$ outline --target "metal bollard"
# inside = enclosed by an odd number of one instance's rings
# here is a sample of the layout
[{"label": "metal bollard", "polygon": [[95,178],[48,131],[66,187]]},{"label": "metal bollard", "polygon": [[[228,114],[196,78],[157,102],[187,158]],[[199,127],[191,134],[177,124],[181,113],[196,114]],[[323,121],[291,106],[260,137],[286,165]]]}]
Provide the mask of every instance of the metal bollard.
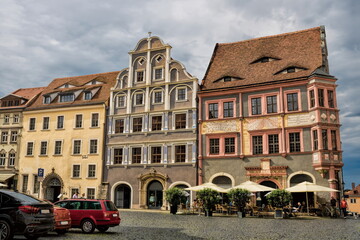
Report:
[{"label": "metal bollard", "polygon": [[358,217],[358,213],[356,211],[354,214],[354,219],[357,219]]}]

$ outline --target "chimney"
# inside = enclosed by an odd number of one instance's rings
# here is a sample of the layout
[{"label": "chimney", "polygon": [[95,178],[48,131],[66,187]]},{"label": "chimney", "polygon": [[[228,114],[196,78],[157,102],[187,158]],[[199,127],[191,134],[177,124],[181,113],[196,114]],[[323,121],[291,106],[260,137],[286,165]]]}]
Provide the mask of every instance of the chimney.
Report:
[{"label": "chimney", "polygon": [[352,186],[352,190],[356,189],[355,188],[355,183],[353,181]]}]

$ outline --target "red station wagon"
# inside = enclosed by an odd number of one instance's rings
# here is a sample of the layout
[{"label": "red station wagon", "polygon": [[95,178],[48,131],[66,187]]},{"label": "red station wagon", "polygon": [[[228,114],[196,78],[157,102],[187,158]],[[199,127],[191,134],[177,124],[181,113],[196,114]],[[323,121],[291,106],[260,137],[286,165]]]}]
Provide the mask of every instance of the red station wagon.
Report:
[{"label": "red station wagon", "polygon": [[101,232],[105,232],[111,227],[118,226],[121,220],[117,209],[113,202],[109,200],[82,199],[81,199],[69,199],[56,202],[55,205],[69,210],[71,215],[71,226],[74,228],[81,228],[84,233],[91,233],[97,228]]}]

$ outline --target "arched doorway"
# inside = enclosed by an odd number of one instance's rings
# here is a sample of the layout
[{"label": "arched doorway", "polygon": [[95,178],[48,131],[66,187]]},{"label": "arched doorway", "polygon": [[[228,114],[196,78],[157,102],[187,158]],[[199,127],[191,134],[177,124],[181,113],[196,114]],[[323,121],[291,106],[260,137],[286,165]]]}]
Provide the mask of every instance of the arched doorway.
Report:
[{"label": "arched doorway", "polygon": [[[258,192],[257,195],[257,205],[265,206],[269,204],[268,203],[267,199],[265,195],[269,193],[269,191],[265,191],[267,192]],[[278,189],[279,188],[277,184],[272,181],[264,181],[259,184],[265,186],[270,187],[276,189]],[[258,199],[259,196],[261,199],[261,201],[259,200]]]},{"label": "arched doorway", "polygon": [[159,181],[155,180],[151,182],[150,182],[148,186],[147,193],[147,205],[149,209],[159,209],[162,207],[163,203],[163,187],[161,183]]},{"label": "arched doorway", "polygon": [[232,186],[232,181],[229,177],[225,176],[219,176],[215,177],[212,181],[212,183],[213,183],[223,188],[228,189],[226,188],[231,188]]},{"label": "arched doorway", "polygon": [[61,181],[56,177],[52,177],[47,183],[45,187],[45,199],[50,200],[48,201],[55,202],[59,200],[59,198],[58,197],[61,192]]},{"label": "arched doorway", "polygon": [[131,189],[128,185],[124,184],[120,184],[120,185],[116,187],[115,192],[115,197],[114,201],[117,208],[130,208],[131,202]]},{"label": "arched doorway", "polygon": [[[290,178],[290,187],[294,186],[305,181],[313,183],[313,181],[312,177],[306,174],[297,174]],[[297,205],[298,201],[299,202],[303,205],[301,206],[306,206],[306,193],[304,192],[299,192],[295,193],[292,193],[293,201],[293,205]],[[310,206],[314,206],[314,193],[312,192],[308,192],[308,201]],[[302,208],[305,209],[305,208],[306,207]]]}]

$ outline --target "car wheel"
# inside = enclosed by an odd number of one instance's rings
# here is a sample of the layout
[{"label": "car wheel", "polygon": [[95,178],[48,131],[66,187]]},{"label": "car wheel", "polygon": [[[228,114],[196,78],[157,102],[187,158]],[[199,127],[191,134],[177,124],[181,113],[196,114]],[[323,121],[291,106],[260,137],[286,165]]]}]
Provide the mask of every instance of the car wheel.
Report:
[{"label": "car wheel", "polygon": [[93,221],[89,219],[84,219],[86,220],[83,220],[81,224],[81,228],[84,233],[92,233],[95,229],[95,225]]},{"label": "car wheel", "polygon": [[55,230],[58,235],[64,235],[67,231],[67,229],[57,229],[59,230]]},{"label": "car wheel", "polygon": [[10,225],[7,221],[0,219],[0,238],[1,240],[5,240],[12,239],[13,237],[13,232]]},{"label": "car wheel", "polygon": [[108,226],[98,226],[97,228],[101,233],[102,231],[102,233],[107,231],[109,228]]}]

